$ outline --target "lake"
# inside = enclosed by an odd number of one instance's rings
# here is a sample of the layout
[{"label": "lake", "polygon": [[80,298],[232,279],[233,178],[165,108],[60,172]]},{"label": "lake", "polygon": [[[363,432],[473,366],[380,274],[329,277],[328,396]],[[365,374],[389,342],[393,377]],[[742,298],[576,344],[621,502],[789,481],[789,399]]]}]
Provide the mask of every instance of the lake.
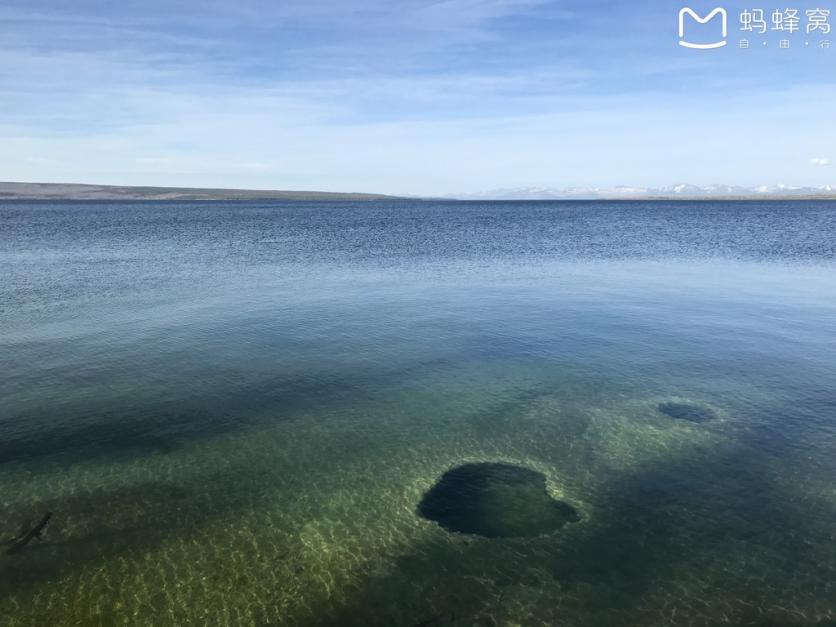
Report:
[{"label": "lake", "polygon": [[[51,203],[0,201],[0,542],[0,625],[509,625],[614,626],[643,625],[824,626],[836,619],[836,202],[502,202],[386,201],[366,203],[217,202]],[[53,514],[40,539],[20,540],[47,513]]]}]

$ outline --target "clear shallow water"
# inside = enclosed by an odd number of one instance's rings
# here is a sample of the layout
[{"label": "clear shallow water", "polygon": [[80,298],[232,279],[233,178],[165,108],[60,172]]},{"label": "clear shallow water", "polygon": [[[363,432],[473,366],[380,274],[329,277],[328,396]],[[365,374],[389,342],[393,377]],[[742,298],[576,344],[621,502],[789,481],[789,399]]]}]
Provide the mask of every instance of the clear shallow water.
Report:
[{"label": "clear shallow water", "polygon": [[[0,204],[0,369],[0,541],[53,511],[44,539],[0,560],[0,624],[595,625],[828,625],[836,616],[836,203],[417,203],[370,205],[260,203]],[[523,537],[486,537],[452,532],[418,514],[419,502],[446,472],[460,465],[514,464],[544,476],[549,497],[574,507],[580,518],[548,534]],[[518,523],[519,500],[500,490],[485,514]],[[696,407],[706,422],[677,419],[658,410],[668,403]]]}]

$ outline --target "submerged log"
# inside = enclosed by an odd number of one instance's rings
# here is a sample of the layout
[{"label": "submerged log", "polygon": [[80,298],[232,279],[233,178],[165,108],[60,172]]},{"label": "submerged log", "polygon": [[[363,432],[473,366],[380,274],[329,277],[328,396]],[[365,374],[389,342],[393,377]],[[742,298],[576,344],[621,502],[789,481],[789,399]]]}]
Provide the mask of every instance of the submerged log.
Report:
[{"label": "submerged log", "polygon": [[22,551],[33,539],[42,539],[42,533],[52,517],[52,513],[48,511],[42,518],[38,524],[21,536],[12,541],[13,544],[5,553],[9,555]]}]

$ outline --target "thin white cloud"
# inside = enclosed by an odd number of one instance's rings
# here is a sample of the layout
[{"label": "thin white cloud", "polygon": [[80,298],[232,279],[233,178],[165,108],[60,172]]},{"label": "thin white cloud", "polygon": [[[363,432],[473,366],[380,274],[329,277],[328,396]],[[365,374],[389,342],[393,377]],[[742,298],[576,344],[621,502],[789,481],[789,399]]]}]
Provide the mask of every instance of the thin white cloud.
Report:
[{"label": "thin white cloud", "polygon": [[816,157],[810,159],[809,163],[813,166],[818,167],[826,167],[831,165],[831,161],[827,158]]}]

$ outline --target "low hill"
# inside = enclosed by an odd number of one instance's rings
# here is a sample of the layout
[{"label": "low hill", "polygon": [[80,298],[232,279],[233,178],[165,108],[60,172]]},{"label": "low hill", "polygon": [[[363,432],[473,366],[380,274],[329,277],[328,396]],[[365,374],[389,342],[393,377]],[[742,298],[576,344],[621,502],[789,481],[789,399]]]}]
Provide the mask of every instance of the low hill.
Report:
[{"label": "low hill", "polygon": [[304,201],[371,201],[393,199],[397,197],[378,194],[301,191],[225,189],[95,185],[79,184],[31,183],[0,182],[0,199],[23,200],[281,200]]}]

